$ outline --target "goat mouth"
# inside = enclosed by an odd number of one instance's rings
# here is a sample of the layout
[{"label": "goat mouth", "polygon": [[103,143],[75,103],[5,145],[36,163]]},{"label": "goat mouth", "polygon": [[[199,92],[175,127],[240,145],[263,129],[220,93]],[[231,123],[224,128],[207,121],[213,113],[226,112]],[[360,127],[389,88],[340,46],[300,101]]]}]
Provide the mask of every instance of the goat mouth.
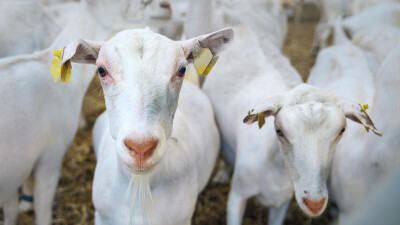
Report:
[{"label": "goat mouth", "polygon": [[146,174],[151,172],[157,163],[152,162],[154,163],[148,161],[141,158],[137,158],[130,155],[130,160],[123,160],[123,164],[128,168],[130,172],[137,174]]},{"label": "goat mouth", "polygon": [[127,168],[128,166],[129,171],[135,174],[143,175],[151,173],[154,170],[155,164],[150,165],[146,166],[141,166],[140,168],[137,164],[131,165],[133,164],[126,164]]},{"label": "goat mouth", "polygon": [[306,214],[312,217],[314,217],[319,216],[322,212],[324,210],[320,209],[313,209],[306,206],[307,212],[306,210]]}]

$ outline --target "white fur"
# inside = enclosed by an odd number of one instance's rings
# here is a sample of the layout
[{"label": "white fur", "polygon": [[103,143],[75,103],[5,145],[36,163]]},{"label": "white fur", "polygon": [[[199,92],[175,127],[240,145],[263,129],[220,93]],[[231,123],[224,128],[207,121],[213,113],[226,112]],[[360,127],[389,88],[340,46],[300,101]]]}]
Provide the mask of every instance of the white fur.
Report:
[{"label": "white fur", "polygon": [[338,146],[334,156],[330,187],[332,195],[340,210],[340,222],[345,221],[347,216],[352,213],[359,204],[373,193],[386,176],[395,171],[400,165],[400,152],[399,154],[400,143],[398,138],[400,123],[397,113],[400,109],[393,101],[399,97],[400,83],[399,77],[400,69],[398,62],[400,59],[400,48],[396,47],[387,57],[380,68],[376,82],[376,90],[373,101],[370,105],[371,108],[370,115],[377,125],[383,132],[383,137],[378,137],[372,136],[367,133],[361,128],[349,127],[348,132]]},{"label": "white fur", "polygon": [[[238,3],[225,3],[221,7],[226,15],[226,17],[230,18],[225,20],[225,25],[234,26],[242,25],[250,29],[256,36],[261,49],[273,66],[282,76],[289,87],[293,87],[302,82],[301,77],[297,71],[291,66],[290,62],[281,52],[284,42],[287,30],[287,20],[285,12],[282,6],[282,2],[278,0],[253,1],[248,2],[243,6]],[[247,32],[245,29],[241,32]]]},{"label": "white fur", "polygon": [[400,2],[397,0],[352,0],[351,2],[350,15],[355,15],[361,12],[366,9],[374,6],[375,5],[385,2]]},{"label": "white fur", "polygon": [[347,18],[343,20],[343,26],[350,35],[350,36],[354,36],[358,32],[362,30],[369,29],[377,26],[384,25],[389,25],[393,26],[400,27],[400,2],[385,2],[376,5],[365,10],[357,14]]},{"label": "white fur", "polygon": [[[341,131],[346,125],[346,116],[359,118],[365,126],[371,127],[371,123],[366,125],[366,115],[358,113],[359,109],[357,105],[340,97],[308,85],[300,85],[290,90],[284,78],[273,66],[262,52],[256,36],[251,30],[244,27],[236,27],[236,40],[232,47],[225,52],[220,64],[216,65],[213,71],[219,76],[213,76],[206,80],[203,88],[212,101],[219,126],[222,140],[222,152],[225,159],[231,164],[235,165],[231,189],[228,202],[228,224],[240,224],[244,213],[247,199],[256,195],[265,205],[273,207],[271,211],[272,216],[269,223],[278,224],[282,223],[287,206],[286,202],[290,199],[294,190],[297,202],[302,210],[309,216],[319,216],[324,210],[328,200],[326,183],[331,166],[333,152],[341,136]],[[274,121],[270,118],[266,118],[266,125],[260,130],[254,125],[249,127],[241,121],[252,107],[255,111],[245,118],[245,122],[250,123],[257,121],[257,113],[261,113],[265,116],[275,115],[275,129],[281,130],[285,137],[279,137],[279,142],[275,138]],[[316,210],[311,210],[305,203],[305,199],[321,203]],[[231,64],[229,68],[220,65]],[[279,152],[278,143],[280,143],[281,155]]]},{"label": "white fur", "polygon": [[222,10],[220,5],[218,1],[212,0],[205,0],[203,1],[189,0],[187,11],[187,16],[185,20],[184,29],[184,38],[190,38],[195,37],[203,33],[213,31],[211,30],[219,29],[225,26],[223,22]]},{"label": "white fur", "polygon": [[353,44],[355,44],[366,52],[366,54],[370,54],[378,63],[378,65],[382,64],[386,57],[400,42],[400,29],[397,27],[385,25],[378,26],[362,30],[356,33],[352,39]]},{"label": "white fur", "polygon": [[[388,151],[384,153],[380,152],[387,146],[391,147],[387,149],[396,149],[396,142],[390,142],[391,134],[389,134],[389,139],[386,139],[387,132],[385,125],[389,127],[394,127],[398,126],[393,118],[386,113],[379,114],[381,118],[377,117],[378,115],[371,111],[370,116],[376,123],[379,128],[383,128],[384,135],[382,139],[366,133],[365,129],[353,123],[348,123],[345,134],[338,146],[334,155],[333,160],[330,188],[332,192],[333,199],[339,206],[341,220],[368,194],[368,190],[372,190],[374,186],[375,181],[384,174],[391,170],[399,157]],[[381,71],[376,79],[378,84],[377,89],[381,96],[375,93],[374,75],[370,71],[366,59],[362,51],[350,43],[347,44],[337,45],[324,49],[318,56],[316,64],[312,70],[310,75],[309,82],[310,83],[363,104],[367,102],[374,111],[378,109],[387,112],[396,111],[387,108],[392,106],[389,99],[393,99],[396,94],[395,88],[398,88],[398,81],[393,72],[399,68],[388,69],[396,64],[394,60],[398,60],[398,56],[382,66]],[[385,76],[382,75],[382,70],[388,70],[392,73]],[[382,171],[380,165],[385,165]],[[388,122],[382,125],[382,121]],[[382,102],[379,106],[375,104]]]},{"label": "white fur", "polygon": [[[208,99],[194,85],[185,81],[181,90],[178,107],[174,121],[173,131],[166,144],[165,155],[152,171],[149,180],[151,191],[152,199],[150,212],[143,212],[142,204],[135,204],[133,211],[133,224],[142,224],[149,219],[152,224],[190,224],[198,194],[205,186],[211,174],[217,156],[219,144],[219,135],[213,117],[212,109]],[[93,199],[96,210],[95,217],[95,224],[130,224],[132,199],[138,194],[129,190],[129,182],[131,182],[131,173],[118,157],[115,147],[116,143],[109,133],[109,124],[106,112],[96,122],[94,132],[102,132],[101,140],[97,144],[96,152],[98,162],[96,168],[93,189]],[[202,113],[190,109],[190,107],[200,108]],[[139,179],[133,179],[133,186],[138,185]],[[101,122],[105,126],[97,126]]]},{"label": "white fur", "polygon": [[43,7],[45,11],[55,22],[58,26],[62,28],[66,26],[71,19],[72,18],[73,18],[78,14],[79,10],[79,3],[77,2],[64,2],[62,3],[49,5],[43,6]]},{"label": "white fur", "polygon": [[258,1],[254,0],[248,1],[244,4],[238,0],[231,1],[225,0],[220,1],[212,0],[198,1],[192,0],[189,5],[188,14],[185,25],[185,37],[189,38],[211,30],[220,28],[226,26],[233,26],[243,24],[253,29],[257,36],[261,40],[268,40],[268,43],[273,43],[278,49],[282,48],[286,33],[287,28],[286,15],[283,10],[282,3],[278,0],[268,0]]},{"label": "white fur", "polygon": [[[370,103],[375,89],[373,81],[374,74],[371,70],[368,63],[367,58],[361,49],[350,42],[345,35],[340,25],[340,18],[336,21],[335,28],[335,45],[322,50],[318,56],[316,62],[311,71],[307,82],[313,85],[320,87],[327,88],[327,90],[335,92],[335,93],[349,98],[356,101],[363,101],[366,103]],[[353,88],[349,89],[349,84],[353,84]],[[355,93],[353,90],[360,90]]]},{"label": "white fur", "polygon": [[[235,171],[242,171],[234,173],[232,187],[229,198],[227,215],[229,224],[237,224],[241,222],[246,204],[246,199],[259,193],[259,198],[265,205],[273,206],[270,210],[270,224],[281,224],[288,206],[292,190],[289,179],[285,172],[283,160],[279,158],[277,142],[269,142],[257,143],[264,146],[265,152],[253,155],[234,162],[236,146],[244,155],[247,150],[259,152],[246,146],[248,142],[236,143],[234,131],[232,126],[242,120],[240,113],[247,111],[239,104],[235,106],[233,102],[243,101],[241,97],[245,99],[253,95],[241,89],[241,85],[246,85],[249,81],[246,76],[238,77],[241,73],[254,75],[253,85],[258,82],[257,77],[263,70],[267,73],[271,72],[274,80],[272,87],[273,91],[280,90],[295,86],[302,82],[299,74],[290,64],[289,60],[282,55],[280,51],[286,32],[286,17],[279,1],[252,1],[241,4],[234,2],[224,1],[214,9],[213,1],[197,1],[196,6],[192,8],[192,19],[197,18],[196,22],[189,20],[186,25],[196,32],[195,27],[202,27],[206,29],[211,27],[209,20],[219,22],[218,18],[225,18],[222,22],[231,26],[237,26],[236,32],[238,37],[233,46],[224,54],[223,63],[216,65],[217,76],[209,78],[210,82],[204,89],[212,101],[216,114],[223,142],[222,141],[223,156],[230,164],[235,166]],[[202,12],[208,12],[213,14],[208,18],[202,18]],[[270,176],[262,177],[266,171],[273,171]],[[266,164],[266,157],[271,157],[267,160],[272,164]],[[222,67],[221,64],[229,64],[229,67]],[[256,85],[266,84],[261,82]],[[224,112],[229,112],[226,116]]]},{"label": "white fur", "polygon": [[58,35],[61,30],[59,26],[45,13],[41,5],[33,1],[0,1],[0,29],[2,33],[0,36],[0,58],[14,55],[31,53],[48,47]]},{"label": "white fur", "polygon": [[[247,199],[256,195],[264,205],[270,206],[270,224],[281,224],[283,220],[293,189],[282,158],[279,152],[278,143],[271,128],[273,125],[272,120],[267,120],[266,128],[259,130],[254,126],[248,126],[242,123],[244,117],[254,104],[261,100],[265,96],[288,89],[286,82],[270,62],[261,49],[259,42],[251,29],[244,27],[237,27],[235,31],[236,35],[235,43],[221,56],[220,63],[215,66],[214,70],[215,76],[208,78],[204,84],[204,90],[210,98],[213,104],[222,139],[222,152],[224,157],[234,168],[233,179],[228,204],[228,224],[240,224],[244,213]],[[227,64],[231,66],[222,66]]]},{"label": "white fur", "polygon": [[[95,224],[190,224],[198,194],[207,184],[218,155],[219,137],[210,101],[198,87],[178,76],[178,71],[188,64],[187,57],[198,48],[200,41],[216,55],[232,41],[233,33],[228,29],[182,42],[173,41],[147,30],[129,30],[121,32],[108,42],[104,43],[100,49],[96,64],[105,67],[109,75],[100,79],[104,90],[107,112],[101,115],[96,122],[93,132],[93,137],[97,160],[93,189],[93,199],[96,210],[95,217]],[[153,153],[142,162],[133,156],[132,149],[127,148],[126,141],[128,139],[143,143],[150,138],[158,140]],[[133,189],[129,188],[131,181]]]},{"label": "white fur", "polygon": [[34,1],[40,2],[44,5],[52,5],[59,4],[68,3],[76,1],[77,0],[36,0]]},{"label": "white fur", "polygon": [[316,4],[319,9],[320,13],[320,20],[316,28],[314,37],[312,53],[315,54],[321,49],[325,48],[327,44],[328,39],[332,33],[334,22],[338,17],[343,16],[349,15],[350,1],[344,0],[316,0]]},{"label": "white fur", "polygon": [[[320,10],[321,18],[319,23],[317,26],[314,38],[313,49],[312,53],[315,54],[321,49],[325,48],[327,44],[328,38],[330,37],[333,30],[334,23],[337,17],[343,16],[356,15],[354,14],[364,15],[363,19],[359,20],[358,24],[354,24],[354,28],[351,24],[350,26],[355,29],[360,29],[359,24],[370,27],[375,24],[381,24],[386,21],[390,20],[394,22],[399,21],[396,17],[380,14],[373,14],[367,13],[372,9],[375,4],[377,4],[377,8],[385,8],[384,4],[385,5],[390,5],[395,6],[396,2],[392,2],[392,0],[355,0],[351,1],[343,0],[316,0],[317,5]],[[392,9],[393,12],[398,9]],[[347,21],[343,22],[347,25]],[[350,32],[354,32],[351,29]]]},{"label": "white fur", "polygon": [[228,24],[232,26],[241,24],[249,27],[257,34],[264,51],[264,42],[271,43],[275,45],[280,50],[283,46],[287,30],[287,18],[281,2],[280,0],[267,0],[259,1],[255,0],[247,1],[245,5],[237,0],[235,1],[222,1],[221,8],[223,10],[225,17],[225,25]]},{"label": "white fur", "polygon": [[[238,1],[218,1],[208,0],[202,1],[192,0],[189,5],[189,11],[185,26],[185,36],[189,38],[211,30],[220,28],[224,26],[238,26],[243,25],[251,29],[249,32],[254,32],[258,40],[258,45],[260,45],[264,54],[268,57],[270,61],[278,71],[285,79],[289,86],[292,87],[302,82],[301,78],[297,71],[290,65],[290,62],[280,51],[284,43],[287,27],[286,15],[279,0],[248,1],[244,4]],[[203,16],[207,13],[207,17]],[[248,32],[244,30],[243,32]]]},{"label": "white fur", "polygon": [[[53,56],[53,49],[62,47],[72,40],[79,38],[107,39],[111,34],[127,26],[132,26],[137,23],[137,19],[154,12],[151,8],[152,4],[140,9],[134,0],[131,10],[126,10],[127,1],[118,4],[102,3],[87,0],[81,3],[79,16],[73,19],[58,37],[51,47],[42,51],[32,54],[6,58],[0,61],[0,69],[3,79],[0,85],[2,107],[0,139],[0,204],[5,212],[5,225],[11,225],[15,224],[18,208],[15,204],[17,200],[17,189],[32,172],[35,180],[34,193],[35,219],[37,224],[50,224],[53,199],[59,177],[62,157],[71,144],[78,126],[79,117],[84,94],[94,75],[94,67],[83,65],[74,65],[71,83],[59,83],[55,84],[49,72],[50,63]],[[107,18],[103,18],[104,13],[108,14]],[[110,16],[115,20],[109,20]]]},{"label": "white fur", "polygon": [[174,40],[179,40],[182,38],[184,26],[185,19],[187,16],[189,4],[189,0],[172,0],[171,2],[170,0],[172,12],[172,17],[170,21],[166,26],[161,29],[161,33],[170,38]]}]

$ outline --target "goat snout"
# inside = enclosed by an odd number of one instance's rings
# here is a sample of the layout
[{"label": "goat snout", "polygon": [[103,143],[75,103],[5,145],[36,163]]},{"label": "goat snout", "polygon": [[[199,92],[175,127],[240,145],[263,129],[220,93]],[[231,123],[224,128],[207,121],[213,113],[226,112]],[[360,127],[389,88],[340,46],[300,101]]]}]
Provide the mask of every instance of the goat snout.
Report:
[{"label": "goat snout", "polygon": [[325,202],[325,200],[327,199],[323,198],[319,200],[311,200],[307,198],[303,198],[303,201],[309,211],[310,211],[314,214],[318,214],[323,209]]},{"label": "goat snout", "polygon": [[160,6],[161,8],[170,9],[171,7],[169,2],[167,1],[162,1],[161,3],[160,1]]},{"label": "goat snout", "polygon": [[127,148],[130,152],[131,156],[133,156],[141,164],[150,157],[151,157],[158,144],[158,140],[157,139],[153,139],[144,141],[140,141],[128,138],[124,139],[124,143]]}]

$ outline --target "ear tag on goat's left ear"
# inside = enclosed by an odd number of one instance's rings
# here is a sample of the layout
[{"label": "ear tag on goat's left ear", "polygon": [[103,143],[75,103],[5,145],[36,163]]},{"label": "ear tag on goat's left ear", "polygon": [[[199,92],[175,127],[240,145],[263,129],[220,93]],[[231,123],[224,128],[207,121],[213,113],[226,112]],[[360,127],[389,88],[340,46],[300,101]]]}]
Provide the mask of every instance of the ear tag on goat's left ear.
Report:
[{"label": "ear tag on goat's left ear", "polygon": [[208,75],[211,70],[214,66],[218,60],[219,58],[219,56],[215,56],[217,57],[213,57],[211,61],[208,65],[204,72],[204,75]]},{"label": "ear tag on goat's left ear", "polygon": [[[203,74],[204,70],[205,71],[212,60],[213,58],[213,56],[211,52],[208,48],[201,48],[200,46],[200,52],[193,52],[194,64],[195,68],[198,73],[199,74]],[[212,67],[213,66],[211,66],[210,71]]]},{"label": "ear tag on goat's left ear", "polygon": [[61,70],[61,82],[70,82],[71,80],[71,76],[72,68],[70,60],[68,60],[62,65]]},{"label": "ear tag on goat's left ear", "polygon": [[258,116],[258,124],[260,130],[262,127],[265,123],[265,117],[263,113],[262,112],[257,114]]},{"label": "ear tag on goat's left ear", "polygon": [[[367,118],[372,125],[374,125],[371,119],[367,113],[366,111],[369,107],[368,104],[365,104],[361,105],[360,103],[360,106],[362,110],[365,114],[367,117]],[[367,132],[369,132],[369,128],[367,127],[365,127]]]},{"label": "ear tag on goat's left ear", "polygon": [[60,64],[62,59],[63,53],[63,49],[55,49],[53,55],[54,53],[54,58],[53,58],[51,63],[50,72],[55,82],[57,82],[61,72],[61,69]]}]

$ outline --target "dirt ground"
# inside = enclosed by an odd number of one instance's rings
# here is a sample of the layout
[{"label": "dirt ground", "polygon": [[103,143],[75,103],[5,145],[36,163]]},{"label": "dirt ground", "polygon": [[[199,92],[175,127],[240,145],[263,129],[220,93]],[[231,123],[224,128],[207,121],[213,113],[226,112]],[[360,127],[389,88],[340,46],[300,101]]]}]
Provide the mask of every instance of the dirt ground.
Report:
[{"label": "dirt ground", "polygon": [[[72,145],[64,159],[61,179],[59,183],[53,208],[53,224],[60,225],[73,225],[94,224],[94,210],[91,199],[92,199],[91,193],[93,176],[96,162],[93,152],[93,148],[91,136],[91,131],[94,121],[101,112],[105,110],[104,101],[98,78],[95,78],[90,86],[84,101],[83,111],[88,123],[88,127],[78,132]],[[288,33],[283,52],[291,61],[294,66],[305,80],[316,58],[310,56],[312,41],[315,27],[318,21],[318,13],[316,8],[312,6],[306,6],[301,23],[289,22]],[[226,206],[229,189],[229,185],[221,185],[209,184],[199,197],[192,223],[196,225],[204,224],[209,225],[226,224]],[[313,225],[328,224],[330,220],[327,213],[316,219],[308,219],[301,211],[293,200],[285,220],[285,224],[297,225],[304,224]],[[244,221],[244,224],[267,224],[268,216],[268,208],[258,205],[254,200],[250,200],[247,205]],[[33,213],[25,213],[20,216],[19,225],[24,225],[33,224]]]}]

